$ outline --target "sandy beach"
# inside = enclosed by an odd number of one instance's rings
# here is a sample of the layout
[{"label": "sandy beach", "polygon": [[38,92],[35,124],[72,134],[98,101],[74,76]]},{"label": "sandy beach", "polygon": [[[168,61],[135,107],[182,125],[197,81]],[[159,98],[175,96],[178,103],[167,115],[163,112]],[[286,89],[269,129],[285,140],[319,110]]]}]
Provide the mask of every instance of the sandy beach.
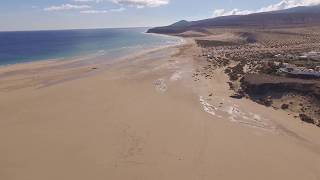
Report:
[{"label": "sandy beach", "polygon": [[102,179],[119,180],[207,180],[211,179],[228,180],[233,179],[246,180],[250,179],[269,180],[320,180],[320,132],[318,127],[294,119],[293,115],[260,105],[247,99],[233,99],[229,97],[232,93],[227,83],[229,79],[222,69],[216,69],[209,78],[204,75],[194,77],[194,73],[208,63],[199,58],[200,50],[192,40],[188,39],[185,44],[156,50],[129,58],[120,62],[106,65],[87,65],[75,66],[69,61],[52,61],[13,65],[0,68],[0,179],[5,180],[72,180],[98,180]]}]

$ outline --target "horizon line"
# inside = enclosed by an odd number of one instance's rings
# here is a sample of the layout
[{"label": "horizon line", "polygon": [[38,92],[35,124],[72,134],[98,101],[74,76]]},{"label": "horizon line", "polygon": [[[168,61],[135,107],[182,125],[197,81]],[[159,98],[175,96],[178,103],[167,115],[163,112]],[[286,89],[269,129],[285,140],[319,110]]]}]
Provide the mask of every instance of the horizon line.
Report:
[{"label": "horizon line", "polygon": [[150,26],[151,27],[146,26],[143,26],[139,27],[100,27],[84,28],[70,28],[54,29],[37,29],[31,30],[33,29],[27,30],[29,29],[23,30],[0,30],[0,33],[7,32],[28,32],[45,31],[60,31],[77,30],[91,30],[108,29],[128,29],[145,28],[153,28]]}]

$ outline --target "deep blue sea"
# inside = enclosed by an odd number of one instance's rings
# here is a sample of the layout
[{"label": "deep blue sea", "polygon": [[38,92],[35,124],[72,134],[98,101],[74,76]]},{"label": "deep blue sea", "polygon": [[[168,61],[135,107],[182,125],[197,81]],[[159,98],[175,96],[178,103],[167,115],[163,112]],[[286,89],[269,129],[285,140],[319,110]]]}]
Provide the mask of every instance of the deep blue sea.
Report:
[{"label": "deep blue sea", "polygon": [[153,35],[144,33],[147,29],[145,28],[129,28],[127,29],[101,29],[79,30],[38,31],[0,32],[0,65],[4,65],[52,59],[67,59],[73,57],[82,57],[80,56],[99,53],[112,58],[116,58],[142,50],[150,49],[167,45],[177,44],[181,40],[173,37]]}]

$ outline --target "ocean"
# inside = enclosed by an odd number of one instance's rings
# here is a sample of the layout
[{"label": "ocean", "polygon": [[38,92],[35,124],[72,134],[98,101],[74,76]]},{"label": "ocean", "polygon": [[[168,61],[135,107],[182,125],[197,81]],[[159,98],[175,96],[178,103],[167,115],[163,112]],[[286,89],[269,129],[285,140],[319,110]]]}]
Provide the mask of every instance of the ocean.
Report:
[{"label": "ocean", "polygon": [[122,57],[132,53],[164,46],[177,44],[182,41],[180,38],[158,35],[144,33],[148,28],[122,28],[120,29],[101,29],[79,30],[32,31],[6,32],[0,32],[0,65],[4,65],[54,59],[63,60],[89,55],[99,55],[109,57],[105,60],[113,58],[113,59]]}]

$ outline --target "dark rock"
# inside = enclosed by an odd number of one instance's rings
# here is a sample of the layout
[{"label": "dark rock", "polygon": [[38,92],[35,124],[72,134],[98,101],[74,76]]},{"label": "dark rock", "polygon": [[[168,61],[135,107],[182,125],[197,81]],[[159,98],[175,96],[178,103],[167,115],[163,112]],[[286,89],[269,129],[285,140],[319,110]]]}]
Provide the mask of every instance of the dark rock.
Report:
[{"label": "dark rock", "polygon": [[287,78],[276,76],[272,76],[264,74],[246,74],[241,80],[241,88],[250,96],[261,96],[272,93],[279,93],[283,94],[294,93],[298,93],[306,95],[311,95],[315,97],[316,99],[320,100],[320,93],[317,89],[320,85],[319,81],[307,80],[297,79],[291,78]]},{"label": "dark rock", "polygon": [[289,105],[287,104],[282,104],[281,109],[285,110],[289,108]]},{"label": "dark rock", "polygon": [[232,82],[228,82],[228,83],[230,90],[234,90],[235,88]]},{"label": "dark rock", "polygon": [[315,121],[310,117],[304,114],[301,114],[299,115],[301,120],[304,122],[308,123],[315,124]]},{"label": "dark rock", "polygon": [[245,96],[242,94],[233,94],[235,95],[231,95],[230,97],[236,99],[241,99]]},{"label": "dark rock", "polygon": [[261,98],[258,100],[258,104],[259,103],[268,107],[270,107],[271,106],[273,102],[272,99],[268,98]]}]

